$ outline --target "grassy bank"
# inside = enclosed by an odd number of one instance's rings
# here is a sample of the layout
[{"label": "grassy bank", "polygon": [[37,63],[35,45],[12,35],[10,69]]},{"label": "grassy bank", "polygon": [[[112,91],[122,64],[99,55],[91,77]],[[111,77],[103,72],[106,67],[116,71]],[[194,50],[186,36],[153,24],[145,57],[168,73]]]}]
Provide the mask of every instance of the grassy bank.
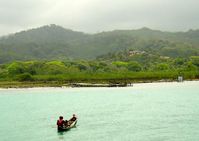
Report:
[{"label": "grassy bank", "polygon": [[37,61],[15,62],[0,65],[0,87],[8,88],[9,87],[52,87],[71,86],[75,83],[101,84],[115,85],[117,84],[122,85],[132,83],[144,82],[165,81],[177,81],[178,76],[182,76],[186,80],[190,80],[199,79],[199,66],[198,61],[191,58],[186,60],[180,59],[173,59],[167,60],[163,63],[150,61],[142,64],[134,61],[116,61],[112,62],[106,61]]},{"label": "grassy bank", "polygon": [[[156,82],[160,82],[177,81],[179,74],[177,71],[167,71],[163,72],[140,72],[112,73],[72,73],[68,74],[46,75],[19,75],[11,77],[7,77],[3,79],[1,79],[0,83],[0,87],[3,88],[19,88],[40,87],[58,87],[67,86],[65,87],[75,86],[74,84],[82,83],[86,83],[94,87],[97,86],[103,86],[101,85],[95,85],[98,84],[102,84],[113,85],[117,84],[122,85],[126,84],[139,83]],[[195,71],[194,72],[188,71],[190,72],[182,72],[181,74],[184,78],[184,80],[195,80],[199,79],[199,72]]]}]

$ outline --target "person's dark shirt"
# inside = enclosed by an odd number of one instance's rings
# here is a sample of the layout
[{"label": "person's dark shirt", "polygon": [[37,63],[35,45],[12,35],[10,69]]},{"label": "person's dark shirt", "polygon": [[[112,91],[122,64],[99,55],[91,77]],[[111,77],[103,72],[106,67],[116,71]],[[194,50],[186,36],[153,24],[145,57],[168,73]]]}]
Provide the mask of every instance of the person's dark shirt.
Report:
[{"label": "person's dark shirt", "polygon": [[59,127],[63,127],[64,123],[64,120],[57,120],[57,126]]}]

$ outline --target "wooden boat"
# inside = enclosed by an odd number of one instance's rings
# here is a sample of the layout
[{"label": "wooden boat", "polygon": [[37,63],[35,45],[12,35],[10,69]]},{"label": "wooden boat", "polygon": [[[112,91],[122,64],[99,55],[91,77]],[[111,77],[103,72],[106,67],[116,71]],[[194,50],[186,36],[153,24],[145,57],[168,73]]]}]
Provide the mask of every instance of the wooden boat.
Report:
[{"label": "wooden boat", "polygon": [[77,122],[77,118],[75,121],[71,121],[71,120],[68,121],[68,125],[64,125],[63,127],[59,127],[57,128],[59,132],[63,131],[67,131],[74,127],[75,127],[75,126]]}]

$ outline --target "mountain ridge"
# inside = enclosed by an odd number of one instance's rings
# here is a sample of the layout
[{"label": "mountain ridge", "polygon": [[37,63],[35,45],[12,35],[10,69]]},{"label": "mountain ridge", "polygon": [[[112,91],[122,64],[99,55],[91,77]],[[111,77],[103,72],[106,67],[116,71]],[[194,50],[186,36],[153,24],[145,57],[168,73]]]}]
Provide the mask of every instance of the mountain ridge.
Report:
[{"label": "mountain ridge", "polygon": [[138,50],[165,56],[174,57],[185,57],[194,56],[199,54],[199,30],[190,30],[186,32],[165,32],[158,30],[154,30],[145,27],[137,30],[116,30],[103,32],[92,34],[76,31],[70,30],[54,24],[53,24],[31,29],[19,32],[6,36],[0,38],[0,63],[9,62],[17,60],[22,60],[20,61],[37,59],[48,60],[52,60],[56,59],[60,60],[69,59],[94,59],[99,56],[124,50]]},{"label": "mountain ridge", "polygon": [[199,29],[189,29],[185,31],[171,31],[163,30],[165,31],[158,29],[154,29],[147,27],[143,27],[135,29],[116,29],[104,31],[92,33],[89,33],[81,31],[77,31],[72,29],[66,28],[62,26],[54,24],[48,24],[50,25],[45,25],[37,27],[31,28],[24,30],[23,30],[16,32],[11,33],[3,35],[0,36],[0,38],[4,37],[3,38],[10,36],[11,36],[24,32],[36,30],[44,28],[52,27],[56,27],[62,29],[70,31],[77,32],[85,34],[91,35],[109,32],[120,31],[140,31],[144,30],[160,32],[173,33],[188,33],[199,32]]}]

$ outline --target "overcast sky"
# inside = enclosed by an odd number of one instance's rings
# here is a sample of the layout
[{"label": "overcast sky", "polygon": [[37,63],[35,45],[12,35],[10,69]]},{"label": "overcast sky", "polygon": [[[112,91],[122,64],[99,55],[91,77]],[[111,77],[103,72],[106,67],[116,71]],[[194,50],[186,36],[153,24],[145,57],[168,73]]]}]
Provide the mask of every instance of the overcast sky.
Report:
[{"label": "overcast sky", "polygon": [[60,25],[66,28],[91,33],[106,31],[117,29],[135,29],[143,27],[148,27],[153,29],[157,29],[167,31],[185,31],[189,29],[199,29],[199,0],[0,0],[0,35],[4,35],[10,33],[37,27],[42,26],[48,24],[55,24]]}]

